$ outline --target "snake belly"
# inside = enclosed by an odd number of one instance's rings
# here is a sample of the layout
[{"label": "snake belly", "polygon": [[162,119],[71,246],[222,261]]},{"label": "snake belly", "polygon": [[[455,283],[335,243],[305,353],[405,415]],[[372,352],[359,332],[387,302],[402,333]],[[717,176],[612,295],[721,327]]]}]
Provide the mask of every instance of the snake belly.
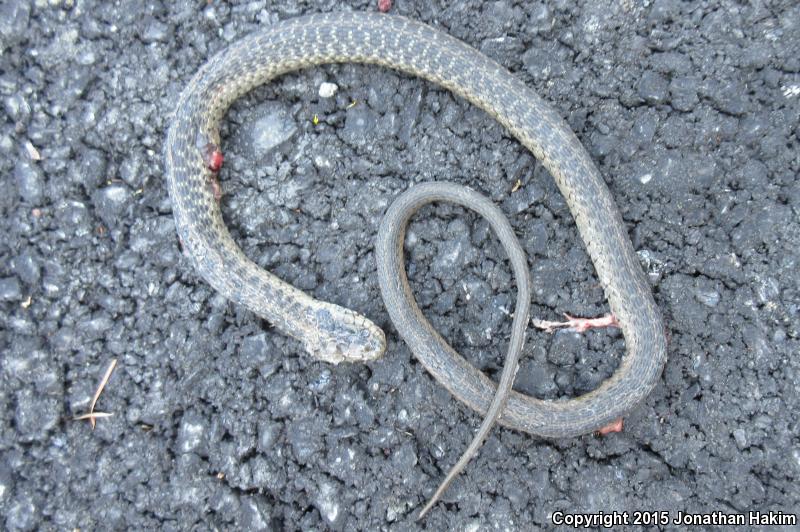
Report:
[{"label": "snake belly", "polygon": [[[331,362],[372,360],[385,351],[384,332],[366,318],[350,310],[315,299],[258,267],[243,254],[226,229],[210,182],[214,176],[203,156],[208,146],[220,146],[218,124],[233,101],[251,89],[285,73],[316,65],[341,62],[377,64],[432,81],[486,111],[533,153],[551,173],[566,200],[626,341],[626,352],[616,372],[597,389],[579,397],[562,400],[542,400],[512,391],[498,421],[510,428],[549,438],[570,437],[592,432],[628,412],[652,391],[666,362],[666,343],[662,321],[612,196],[580,142],[554,110],[502,66],[466,44],[424,24],[406,18],[375,13],[336,13],[307,16],[284,21],[244,38],[214,56],[195,75],[180,96],[168,134],[165,151],[167,177],[178,234],[197,271],[214,288],[229,299],[248,308],[285,333],[302,341],[312,355]],[[462,402],[485,415],[498,386],[422,325],[397,259],[376,254],[380,267],[395,275],[399,284],[384,297],[388,310],[397,309],[404,329],[397,328],[425,368]]]}]

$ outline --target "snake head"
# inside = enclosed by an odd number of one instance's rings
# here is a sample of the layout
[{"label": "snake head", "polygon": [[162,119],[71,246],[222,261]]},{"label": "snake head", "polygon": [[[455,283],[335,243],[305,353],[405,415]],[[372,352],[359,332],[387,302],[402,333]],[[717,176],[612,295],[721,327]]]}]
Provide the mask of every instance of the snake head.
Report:
[{"label": "snake head", "polygon": [[324,307],[311,311],[310,322],[314,324],[314,334],[309,334],[305,339],[305,348],[314,357],[324,361],[336,364],[340,362],[363,362],[377,359],[384,353],[386,346],[385,336],[382,330],[366,318],[350,310],[327,303]]}]

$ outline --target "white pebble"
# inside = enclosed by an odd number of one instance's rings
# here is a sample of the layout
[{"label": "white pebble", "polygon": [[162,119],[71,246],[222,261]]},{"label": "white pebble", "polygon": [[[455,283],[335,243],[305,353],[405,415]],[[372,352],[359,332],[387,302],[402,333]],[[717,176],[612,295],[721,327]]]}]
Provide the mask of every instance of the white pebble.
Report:
[{"label": "white pebble", "polygon": [[333,96],[336,92],[338,90],[338,86],[336,84],[327,82],[323,82],[319,88],[319,96],[323,98],[329,98]]}]

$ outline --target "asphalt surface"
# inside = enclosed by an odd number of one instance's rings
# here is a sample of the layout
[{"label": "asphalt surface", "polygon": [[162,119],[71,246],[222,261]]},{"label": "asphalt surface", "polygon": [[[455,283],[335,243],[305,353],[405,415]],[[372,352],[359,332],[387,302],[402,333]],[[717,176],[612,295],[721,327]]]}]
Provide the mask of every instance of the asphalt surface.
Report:
[{"label": "asphalt surface", "polygon": [[[539,319],[602,315],[608,308],[567,207],[547,172],[489,116],[434,85],[377,67],[329,66],[286,76],[236,102],[224,123],[223,214],[237,241],[256,262],[317,297],[359,310],[388,331],[389,347],[385,357],[367,365],[329,365],[310,359],[299,344],[215,292],[195,275],[177,240],[163,173],[162,146],[177,95],[195,71],[215,52],[262,26],[301,14],[326,10],[376,10],[376,2],[120,2],[7,0],[0,5],[0,167],[6,192],[0,199],[0,345],[1,349],[0,512],[6,530],[187,529],[532,529],[552,526],[554,513],[662,511],[699,513],[800,512],[800,326],[800,137],[800,8],[795,2],[597,2],[576,8],[571,2],[396,2],[391,12],[425,21],[471,44],[509,68],[555,106],[590,151],[617,201],[667,324],[670,356],[661,381],[650,397],[626,418],[624,433],[549,442],[499,427],[423,524],[413,518],[469,441],[480,420],[426,373],[393,330],[378,292],[372,243],[383,211],[409,184],[440,179],[464,183],[492,197],[510,218],[529,256],[535,287],[532,314]],[[515,293],[505,256],[484,221],[458,207],[428,207],[417,216],[407,239],[408,267],[419,303],[438,330],[476,366],[495,376],[503,362]],[[624,351],[624,339],[614,330],[548,334],[531,330],[515,389],[547,398],[581,395],[613,373]],[[99,381],[112,359],[119,362],[94,409],[114,415],[98,420],[96,429],[72,417],[87,412]],[[337,85],[335,95],[319,96],[324,82]]]}]

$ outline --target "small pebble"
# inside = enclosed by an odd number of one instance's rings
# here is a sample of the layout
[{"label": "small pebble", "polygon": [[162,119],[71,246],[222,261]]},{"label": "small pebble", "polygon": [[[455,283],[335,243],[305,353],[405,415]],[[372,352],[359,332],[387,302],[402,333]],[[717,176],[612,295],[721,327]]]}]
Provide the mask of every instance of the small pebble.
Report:
[{"label": "small pebble", "polygon": [[362,145],[373,139],[378,125],[379,116],[365,105],[357,105],[347,110],[345,124],[342,134],[343,139],[352,145]]},{"label": "small pebble", "polygon": [[34,163],[20,159],[14,170],[14,176],[16,181],[19,194],[27,202],[34,204],[41,202],[43,196],[44,180],[41,169]]},{"label": "small pebble", "polygon": [[637,87],[637,91],[640,97],[646,102],[652,104],[661,104],[666,100],[667,94],[668,82],[659,74],[652,72],[645,72],[642,76]]},{"label": "small pebble", "polygon": [[740,450],[746,449],[748,445],[747,443],[746,432],[740,428],[736,428],[733,432],[734,439],[737,445]]},{"label": "small pebble", "polygon": [[183,416],[180,427],[177,440],[178,450],[182,453],[186,453],[193,452],[203,454],[207,452],[206,447],[207,443],[208,423],[204,418],[193,413],[189,412]]},{"label": "small pebble", "polygon": [[7,530],[14,530],[25,531],[36,530],[40,519],[40,512],[39,508],[29,493],[21,492],[9,503],[4,512],[5,516],[5,525]]},{"label": "small pebble", "polygon": [[696,290],[695,296],[699,302],[709,307],[715,307],[719,303],[720,297],[719,292],[712,290]]},{"label": "small pebble", "polygon": [[93,204],[96,212],[106,225],[110,227],[116,225],[116,221],[123,217],[121,215],[125,207],[131,199],[131,194],[128,187],[122,184],[113,184],[97,191],[93,196]]},{"label": "small pebble", "polygon": [[337,528],[342,524],[347,514],[342,507],[342,500],[337,485],[330,481],[322,481],[313,502],[320,514],[329,526]]},{"label": "small pebble", "polygon": [[44,440],[48,431],[54,428],[58,423],[62,410],[59,400],[53,396],[43,395],[29,389],[25,389],[17,394],[16,409],[14,417],[15,426],[19,434],[25,441]]},{"label": "small pebble", "polygon": [[21,294],[20,283],[16,277],[11,277],[0,279],[0,301],[12,301],[21,299]]},{"label": "small pebble", "polygon": [[6,42],[3,47],[5,48],[10,45],[25,38],[26,33],[30,19],[31,2],[16,0],[0,3],[0,18],[3,22],[0,26],[0,34]]},{"label": "small pebble", "polygon": [[322,98],[329,98],[335,95],[339,87],[336,84],[328,82],[323,82],[319,88],[319,96]]},{"label": "small pebble", "polygon": [[264,155],[288,141],[297,133],[298,129],[292,118],[285,109],[276,107],[255,120],[250,126],[250,133],[253,146],[252,147],[255,155]]},{"label": "small pebble", "polygon": [[169,26],[157,20],[153,19],[146,26],[141,36],[142,40],[147,43],[160,42],[166,42],[170,36]]}]

